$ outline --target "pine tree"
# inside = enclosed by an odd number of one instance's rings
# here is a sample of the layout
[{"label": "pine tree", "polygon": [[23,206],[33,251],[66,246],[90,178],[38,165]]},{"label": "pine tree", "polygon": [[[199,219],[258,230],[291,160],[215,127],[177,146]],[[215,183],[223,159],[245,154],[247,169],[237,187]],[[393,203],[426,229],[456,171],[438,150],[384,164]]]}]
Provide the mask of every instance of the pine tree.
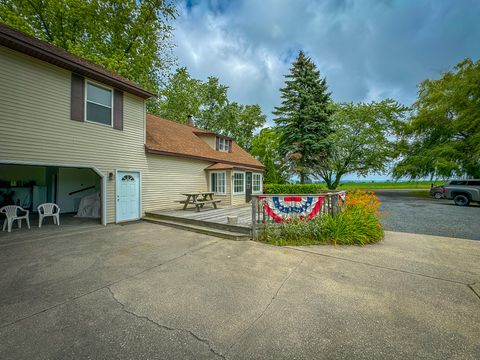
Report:
[{"label": "pine tree", "polygon": [[280,150],[293,172],[299,175],[301,183],[304,183],[311,171],[320,161],[328,156],[329,146],[328,136],[331,132],[330,118],[332,114],[331,99],[327,87],[325,78],[320,78],[320,73],[310,58],[300,51],[298,57],[293,63],[290,73],[286,76],[285,87],[280,89],[282,101],[281,106],[275,108],[273,114],[278,117],[274,119],[281,133],[280,144]]}]

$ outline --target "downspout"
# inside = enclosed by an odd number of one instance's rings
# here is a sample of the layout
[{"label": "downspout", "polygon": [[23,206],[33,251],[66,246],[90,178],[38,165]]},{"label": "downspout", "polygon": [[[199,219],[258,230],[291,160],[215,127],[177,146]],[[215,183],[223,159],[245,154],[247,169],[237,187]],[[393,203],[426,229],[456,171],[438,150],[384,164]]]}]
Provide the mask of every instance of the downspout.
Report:
[{"label": "downspout", "polygon": [[102,225],[106,226],[107,224],[107,183],[106,178],[102,173],[101,180],[101,186],[102,206],[102,216],[101,214],[102,220],[101,218]]},{"label": "downspout", "polygon": [[230,206],[233,206],[233,170],[231,170],[230,173]]}]

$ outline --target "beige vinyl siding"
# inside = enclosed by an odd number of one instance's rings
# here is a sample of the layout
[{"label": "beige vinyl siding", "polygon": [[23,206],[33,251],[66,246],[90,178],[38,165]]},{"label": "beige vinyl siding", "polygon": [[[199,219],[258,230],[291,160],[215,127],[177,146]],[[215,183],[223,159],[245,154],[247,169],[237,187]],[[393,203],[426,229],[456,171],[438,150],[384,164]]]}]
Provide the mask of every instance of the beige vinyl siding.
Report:
[{"label": "beige vinyl siding", "polygon": [[70,90],[71,72],[42,61],[0,46],[0,160],[17,161],[28,161],[52,164],[67,164],[83,166],[95,166],[106,178],[107,222],[115,222],[115,180],[108,180],[108,174],[116,169],[125,170],[133,169],[144,172],[148,169],[144,149],[144,130],[145,116],[143,99],[124,92],[124,127],[123,131],[92,123],[78,122],[70,120]]},{"label": "beige vinyl siding", "polygon": [[198,135],[197,133],[197,136],[205,142],[211,147],[214,149],[216,149],[216,136],[210,135]]},{"label": "beige vinyl siding", "polygon": [[147,154],[148,169],[143,176],[143,201],[144,211],[149,211],[159,209],[180,208],[182,205],[175,201],[186,200],[182,193],[193,192],[203,192],[208,191],[207,174],[205,168],[213,164],[210,162],[199,160],[151,154]]},{"label": "beige vinyl siding", "polygon": [[236,206],[237,205],[245,204],[246,202],[246,195],[244,194],[240,194],[236,195],[233,195],[232,201],[232,205]]},{"label": "beige vinyl siding", "polygon": [[[106,222],[115,222],[115,179],[109,180],[109,172],[115,174],[115,170],[136,170],[141,172],[142,180],[142,212],[158,209],[178,207],[174,200],[182,200],[181,192],[192,191],[209,191],[209,182],[205,168],[213,164],[212,162],[169,156],[146,154],[144,149],[145,137],[145,105],[142,99],[124,92],[124,108],[123,131],[93,123],[72,121],[70,115],[71,72],[42,61],[0,46],[0,161],[19,162],[53,165],[67,165],[97,168],[106,179]],[[227,195],[216,197],[222,200],[221,206],[229,206],[233,198],[233,204],[241,204],[245,202],[245,195],[231,196],[232,184],[232,172],[227,170]],[[215,147],[215,137],[204,138]]]}]

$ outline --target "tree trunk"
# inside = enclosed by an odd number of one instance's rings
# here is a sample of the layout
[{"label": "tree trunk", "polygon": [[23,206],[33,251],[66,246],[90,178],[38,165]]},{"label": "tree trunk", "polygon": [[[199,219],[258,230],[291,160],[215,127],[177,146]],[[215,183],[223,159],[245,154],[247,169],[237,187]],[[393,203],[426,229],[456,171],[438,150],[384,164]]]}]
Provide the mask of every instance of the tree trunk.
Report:
[{"label": "tree trunk", "polygon": [[336,189],[339,185],[341,178],[344,175],[342,174],[337,173],[335,177],[335,181],[333,182],[331,190],[336,190]]},{"label": "tree trunk", "polygon": [[327,177],[323,178],[323,180],[324,180],[326,184],[328,189],[331,189],[332,183],[331,179]]},{"label": "tree trunk", "polygon": [[304,184],[305,182],[305,175],[304,173],[300,173],[300,184]]}]

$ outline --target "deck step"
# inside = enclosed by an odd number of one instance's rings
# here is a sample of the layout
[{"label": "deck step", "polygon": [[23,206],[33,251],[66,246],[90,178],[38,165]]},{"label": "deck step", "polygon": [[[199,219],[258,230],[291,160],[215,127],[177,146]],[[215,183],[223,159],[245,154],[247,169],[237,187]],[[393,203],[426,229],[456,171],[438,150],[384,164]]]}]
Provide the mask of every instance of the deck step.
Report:
[{"label": "deck step", "polygon": [[251,235],[251,229],[249,226],[235,225],[224,223],[215,222],[206,220],[201,220],[164,214],[160,214],[153,212],[146,212],[144,217],[161,220],[170,221],[191,225],[210,228],[227,231],[229,232],[240,233],[247,235]]},{"label": "deck step", "polygon": [[251,238],[250,234],[248,234],[226,230],[219,229],[206,226],[202,226],[178,221],[171,220],[161,219],[154,217],[149,216],[145,216],[143,220],[161,225],[172,227],[203,234],[231,240],[241,241],[250,240]]}]

